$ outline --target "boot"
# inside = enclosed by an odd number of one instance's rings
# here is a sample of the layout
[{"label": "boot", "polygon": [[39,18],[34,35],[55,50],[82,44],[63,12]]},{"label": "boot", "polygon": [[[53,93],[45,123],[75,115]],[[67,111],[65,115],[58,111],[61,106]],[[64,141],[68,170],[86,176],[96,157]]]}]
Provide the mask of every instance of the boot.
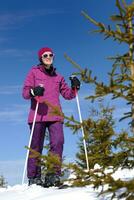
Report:
[{"label": "boot", "polygon": [[29,178],[28,182],[28,186],[32,185],[33,184],[34,184],[42,186],[43,183],[40,177],[37,177],[33,178]]},{"label": "boot", "polygon": [[60,180],[60,176],[59,176],[55,174],[51,173],[52,174],[46,174],[45,179],[44,187],[53,187],[51,186],[59,187],[61,184]]}]

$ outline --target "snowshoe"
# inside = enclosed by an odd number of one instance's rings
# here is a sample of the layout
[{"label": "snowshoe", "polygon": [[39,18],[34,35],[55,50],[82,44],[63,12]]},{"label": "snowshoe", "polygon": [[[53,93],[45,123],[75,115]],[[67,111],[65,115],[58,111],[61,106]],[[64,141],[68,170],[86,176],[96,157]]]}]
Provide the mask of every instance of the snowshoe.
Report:
[{"label": "snowshoe", "polygon": [[43,183],[40,177],[35,177],[37,178],[29,178],[28,182],[28,186],[32,185],[33,184],[40,185],[41,187]]},{"label": "snowshoe", "polygon": [[51,186],[59,187],[61,184],[60,180],[60,176],[59,176],[55,174],[46,174],[45,179],[45,181],[43,185],[45,187],[53,187]]},{"label": "snowshoe", "polygon": [[65,183],[61,184],[62,185],[58,186],[58,189],[66,189],[70,187],[70,185],[64,184]]}]

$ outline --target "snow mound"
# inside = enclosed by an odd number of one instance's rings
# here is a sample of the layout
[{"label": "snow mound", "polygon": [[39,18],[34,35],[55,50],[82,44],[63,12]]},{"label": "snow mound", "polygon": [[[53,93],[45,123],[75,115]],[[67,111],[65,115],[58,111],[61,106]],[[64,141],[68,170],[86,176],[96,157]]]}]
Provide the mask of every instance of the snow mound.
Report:
[{"label": "snow mound", "polygon": [[7,189],[0,189],[0,200],[45,200],[67,200],[71,199],[84,200],[98,200],[98,196],[97,198],[98,193],[94,192],[94,191],[91,187],[75,188],[61,189],[53,188],[43,188],[39,186],[33,185],[29,187],[30,186],[24,185],[16,185],[12,187],[8,187]]},{"label": "snow mound", "polygon": [[[106,200],[110,199],[111,195],[112,194],[105,194],[101,196],[98,196],[99,192],[100,192],[101,188],[98,188],[98,190],[94,190],[92,186],[80,187],[74,188],[60,189],[53,187],[49,188],[45,188],[38,186],[34,185],[30,186],[27,186],[27,184],[24,184],[22,185],[8,186],[8,188],[0,188],[0,200],[71,200],[97,200]],[[120,178],[121,179],[132,179],[134,176],[134,169],[132,170],[130,170],[126,169],[122,170],[121,169],[114,173],[114,178],[116,179]]]}]

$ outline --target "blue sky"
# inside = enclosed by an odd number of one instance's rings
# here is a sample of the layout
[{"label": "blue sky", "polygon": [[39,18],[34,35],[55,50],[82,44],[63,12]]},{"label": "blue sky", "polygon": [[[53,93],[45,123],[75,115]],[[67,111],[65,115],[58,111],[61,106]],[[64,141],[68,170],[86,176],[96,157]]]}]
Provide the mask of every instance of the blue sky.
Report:
[{"label": "blue sky", "polygon": [[[100,0],[98,4],[98,0],[51,0],[53,1],[45,0],[29,0],[25,1],[11,0],[6,1],[1,1],[0,12],[0,64],[1,68],[0,89],[0,138],[0,174],[3,174],[6,178],[9,184],[13,184],[21,182],[22,171],[26,154],[24,146],[28,144],[29,134],[29,130],[27,124],[27,118],[29,106],[29,101],[23,100],[21,93],[23,82],[31,66],[38,64],[37,52],[41,47],[48,46],[52,48],[56,54],[55,63],[56,70],[63,75],[68,83],[70,85],[69,77],[75,70],[65,58],[63,53],[66,53],[84,68],[87,67],[93,70],[93,74],[99,76],[103,81],[107,81],[107,77],[106,73],[110,70],[112,63],[105,59],[109,56],[115,55],[117,53],[126,52],[127,47],[122,45],[122,47],[111,40],[104,41],[103,37],[100,35],[89,34],[89,30],[93,30],[94,26],[86,21],[80,12],[84,10],[91,16],[97,20],[102,21],[107,24],[109,24],[109,16],[117,12],[117,8],[115,6],[115,1]],[[73,136],[71,132],[68,128],[64,128],[65,140],[64,154],[68,160],[74,159],[78,138],[80,136]],[[84,100],[84,97],[92,93],[92,88],[84,84],[82,84],[79,94],[82,116],[85,117],[88,113],[88,109],[92,104]],[[78,115],[76,101],[75,99],[69,102],[61,98],[62,107],[65,114],[70,115],[73,113],[78,120]],[[127,111],[126,107],[122,104],[119,103],[118,108],[118,117],[123,109]],[[128,3],[133,2],[128,0]]]}]

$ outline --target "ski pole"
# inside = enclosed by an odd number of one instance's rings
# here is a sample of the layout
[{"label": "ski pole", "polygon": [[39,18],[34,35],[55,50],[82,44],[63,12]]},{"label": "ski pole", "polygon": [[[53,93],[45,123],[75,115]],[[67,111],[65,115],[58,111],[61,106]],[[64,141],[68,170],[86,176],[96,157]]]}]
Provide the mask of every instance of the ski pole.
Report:
[{"label": "ski pole", "polygon": [[[89,171],[89,167],[88,156],[86,142],[85,140],[84,129],[82,125],[81,128],[83,139],[84,148],[86,161],[87,171]],[[80,123],[82,123],[82,117],[80,107],[79,99],[77,90],[75,87],[76,98],[77,106],[79,115]]]},{"label": "ski pole", "polygon": [[29,153],[30,152],[29,149],[31,145],[33,134],[36,120],[37,113],[39,105],[39,97],[36,97],[37,102],[36,105],[34,117],[32,126],[30,136],[28,147],[28,148],[26,156],[25,163],[24,167],[22,180],[22,184],[24,184],[25,175],[27,166],[28,159]]}]

